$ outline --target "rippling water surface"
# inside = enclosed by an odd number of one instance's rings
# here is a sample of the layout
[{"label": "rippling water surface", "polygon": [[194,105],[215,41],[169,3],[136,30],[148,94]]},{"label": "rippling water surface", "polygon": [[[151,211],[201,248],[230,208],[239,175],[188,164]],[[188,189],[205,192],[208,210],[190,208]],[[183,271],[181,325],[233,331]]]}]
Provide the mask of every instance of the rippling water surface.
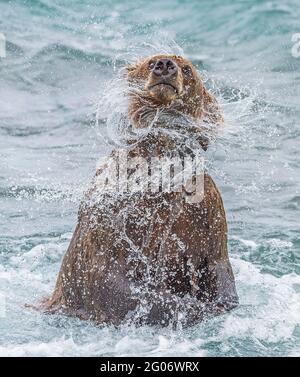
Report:
[{"label": "rippling water surface", "polygon": [[[6,36],[7,57],[0,60],[0,347],[0,355],[70,355],[138,355],[241,356],[300,355],[300,191],[299,119],[300,115],[300,58],[291,56],[292,35],[299,31],[300,6],[296,0],[227,2],[220,1],[177,1],[149,2],[40,0],[17,1],[0,1],[0,31]],[[233,312],[182,331],[143,327],[99,328],[89,323],[61,316],[47,316],[25,307],[25,303],[34,303],[51,293],[62,257],[68,245],[76,220],[77,209],[83,192],[94,172],[97,161],[111,150],[100,137],[94,123],[96,106],[107,87],[107,82],[124,63],[157,51],[182,53],[195,64],[222,105],[227,123],[226,131],[206,154],[210,171],[222,193],[229,223],[229,249],[241,305]],[[101,99],[99,116],[101,121]]]}]

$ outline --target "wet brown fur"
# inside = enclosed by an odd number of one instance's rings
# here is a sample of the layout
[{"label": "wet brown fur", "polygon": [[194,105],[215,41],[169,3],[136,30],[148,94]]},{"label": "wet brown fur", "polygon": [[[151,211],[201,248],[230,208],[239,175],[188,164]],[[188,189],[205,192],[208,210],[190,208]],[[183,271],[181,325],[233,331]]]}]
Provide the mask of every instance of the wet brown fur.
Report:
[{"label": "wet brown fur", "polygon": [[[78,221],[71,242],[62,262],[55,289],[51,298],[43,304],[48,312],[61,312],[93,320],[99,324],[111,324],[118,325],[127,320],[154,325],[165,325],[179,321],[178,312],[184,312],[183,325],[191,325],[201,320],[207,315],[217,315],[238,305],[234,279],[227,251],[227,228],[226,217],[221,196],[214,182],[207,173],[204,177],[204,197],[201,202],[194,204],[187,203],[182,193],[174,192],[155,194],[141,193],[116,199],[104,194],[100,205],[94,200],[97,196],[97,177],[107,173],[108,166],[105,162],[98,170],[89,190],[86,194],[79,211]],[[180,68],[189,65],[191,74],[186,78],[180,70],[176,78],[176,85],[181,89],[170,103],[178,101],[178,110],[200,120],[207,117],[209,121],[217,124],[222,123],[222,116],[216,100],[205,88],[198,74],[189,61],[177,56],[170,56]],[[131,94],[129,104],[129,115],[135,127],[143,127],[141,108],[146,105],[155,107],[169,107],[147,89],[153,79],[149,70],[149,61],[166,55],[160,55],[141,60],[134,65],[128,68],[128,83],[140,85],[141,89],[140,94]],[[130,156],[150,157],[163,155],[176,147],[171,141],[158,136],[149,135],[130,149]]]}]

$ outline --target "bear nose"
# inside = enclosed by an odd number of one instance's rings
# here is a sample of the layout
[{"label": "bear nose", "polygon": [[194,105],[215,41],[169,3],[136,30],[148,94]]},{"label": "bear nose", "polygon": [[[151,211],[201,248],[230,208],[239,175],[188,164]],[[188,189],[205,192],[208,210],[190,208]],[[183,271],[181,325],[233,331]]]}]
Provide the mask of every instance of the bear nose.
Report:
[{"label": "bear nose", "polygon": [[168,59],[161,59],[157,61],[153,69],[153,73],[158,76],[170,77],[171,76],[175,75],[177,72],[177,66],[172,60]]}]

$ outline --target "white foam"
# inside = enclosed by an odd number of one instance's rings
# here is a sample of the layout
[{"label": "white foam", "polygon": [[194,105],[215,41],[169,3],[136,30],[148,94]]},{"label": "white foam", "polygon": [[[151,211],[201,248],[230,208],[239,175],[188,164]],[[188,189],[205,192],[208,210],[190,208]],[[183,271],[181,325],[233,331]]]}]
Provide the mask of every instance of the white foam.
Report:
[{"label": "white foam", "polygon": [[206,351],[201,349],[201,347],[204,342],[202,339],[191,340],[187,339],[181,339],[180,341],[161,335],[158,336],[159,343],[157,347],[151,352],[150,352],[149,356],[159,356],[163,355],[167,356],[186,355],[190,355],[192,351],[195,357],[202,357],[206,355]]},{"label": "white foam", "polygon": [[[124,329],[116,331],[111,328],[107,328],[102,330],[95,328],[87,342],[79,342],[71,337],[63,337],[47,342],[38,342],[34,341],[23,344],[13,344],[6,346],[0,346],[0,356],[16,357],[33,356],[47,356],[55,357],[64,356],[68,357],[75,356],[92,356],[115,355],[126,357],[127,356],[142,356],[144,355],[153,356],[170,355],[168,356],[185,355],[190,355],[191,351],[196,356],[204,356],[206,353],[199,348],[203,341],[196,340],[192,341],[178,337],[173,337],[169,335],[155,335],[151,329],[133,329],[131,333],[123,336]],[[130,330],[127,327],[126,331]]]},{"label": "white foam", "polygon": [[10,345],[6,347],[0,346],[0,356],[14,357],[37,356],[35,357],[46,356],[56,357],[59,356],[71,356],[75,355],[82,354],[89,349],[89,350],[92,355],[95,351],[95,345],[89,344],[80,345],[76,344],[72,338],[68,339],[60,339],[52,341],[48,343],[38,342],[32,342],[24,344],[14,345]]},{"label": "white foam", "polygon": [[8,271],[3,267],[5,266],[0,265],[0,279],[10,280],[11,279],[11,275],[12,275],[10,271]]},{"label": "white foam", "polygon": [[292,357],[300,357],[300,349],[295,349],[297,350],[294,350],[287,356]]},{"label": "white foam", "polygon": [[289,241],[285,241],[280,239],[275,239],[275,238],[267,241],[267,243],[273,248],[277,248],[275,249],[282,248],[289,248],[293,246],[293,243]]},{"label": "white foam", "polygon": [[39,244],[34,247],[29,251],[22,254],[17,255],[10,258],[10,263],[15,266],[21,266],[23,267],[27,265],[28,269],[32,270],[40,266],[43,266],[45,262],[50,261],[54,262],[60,260],[62,256],[66,249],[67,245],[66,243],[59,244],[51,243],[45,244]]},{"label": "white foam", "polygon": [[237,282],[239,289],[240,304],[239,308],[228,315],[225,320],[220,335],[221,338],[226,339],[233,337],[242,338],[250,337],[259,341],[272,342],[276,342],[288,340],[293,338],[293,333],[296,327],[300,322],[300,293],[295,292],[294,284],[299,284],[300,280],[300,276],[293,274],[278,277],[268,274],[261,273],[259,269],[250,263],[239,259],[232,259],[233,269],[234,267]]},{"label": "white foam", "polygon": [[236,236],[233,236],[232,238],[239,241],[240,242],[244,244],[244,245],[253,249],[257,248],[257,246],[258,246],[256,242],[252,240],[248,240],[240,238]]}]

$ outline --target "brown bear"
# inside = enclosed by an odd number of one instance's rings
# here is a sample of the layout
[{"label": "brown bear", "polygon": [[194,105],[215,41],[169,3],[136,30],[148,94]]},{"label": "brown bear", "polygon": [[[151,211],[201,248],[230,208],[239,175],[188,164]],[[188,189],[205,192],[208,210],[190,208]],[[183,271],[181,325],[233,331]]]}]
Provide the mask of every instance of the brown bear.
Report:
[{"label": "brown bear", "polygon": [[[141,60],[127,68],[126,75],[128,83],[128,116],[134,130],[146,129],[143,137],[128,139],[124,150],[114,150],[98,169],[91,185],[80,207],[77,225],[68,249],[63,259],[53,296],[44,303],[49,312],[60,312],[92,320],[99,324],[110,324],[117,325],[124,323],[144,324],[165,326],[170,324],[188,326],[210,316],[217,315],[235,307],[238,302],[234,278],[227,251],[227,223],[221,196],[213,180],[206,172],[197,176],[194,165],[188,181],[177,181],[176,185],[169,185],[166,190],[161,175],[149,185],[148,179],[155,169],[149,162],[142,176],[137,175],[143,162],[178,156],[181,160],[187,156],[194,161],[198,150],[205,150],[223,121],[219,106],[215,98],[206,90],[198,73],[189,61],[177,55],[155,55]],[[174,165],[168,171],[174,176]],[[131,183],[136,190],[130,190]],[[196,190],[202,193],[197,197]]]}]

